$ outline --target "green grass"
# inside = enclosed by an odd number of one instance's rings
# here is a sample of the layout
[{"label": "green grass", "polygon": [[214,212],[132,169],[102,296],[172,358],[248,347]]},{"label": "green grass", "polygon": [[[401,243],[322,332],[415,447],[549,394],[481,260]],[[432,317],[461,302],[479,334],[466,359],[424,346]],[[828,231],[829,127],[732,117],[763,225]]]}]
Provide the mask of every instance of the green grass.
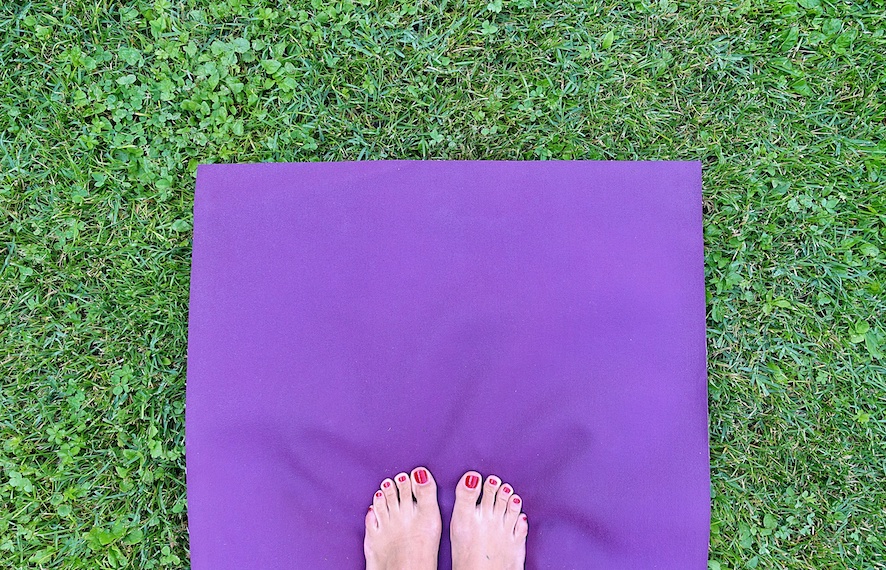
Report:
[{"label": "green grass", "polygon": [[886,358],[886,168],[886,2],[752,0],[715,2],[451,2],[295,1],[285,8],[248,0],[120,3],[107,0],[0,2],[0,430],[0,568],[187,567],[183,418],[191,211],[197,162],[384,159],[674,159],[703,161],[709,339],[713,526],[710,568],[886,568]]}]

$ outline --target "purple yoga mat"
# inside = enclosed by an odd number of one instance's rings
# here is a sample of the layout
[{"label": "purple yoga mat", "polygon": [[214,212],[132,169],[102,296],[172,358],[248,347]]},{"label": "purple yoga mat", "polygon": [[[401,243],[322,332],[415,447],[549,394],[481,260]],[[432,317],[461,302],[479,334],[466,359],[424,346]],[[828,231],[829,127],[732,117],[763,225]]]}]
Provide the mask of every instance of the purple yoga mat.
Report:
[{"label": "purple yoga mat", "polygon": [[382,478],[425,464],[437,478],[444,526],[440,568],[449,568],[448,526],[457,479],[469,469],[500,476],[522,496],[529,521],[527,568],[703,570],[706,566],[709,528],[709,485],[701,178],[700,163],[668,162],[383,162],[201,165],[197,175],[189,331],[186,436],[190,550],[193,569],[362,569],[363,517]]}]

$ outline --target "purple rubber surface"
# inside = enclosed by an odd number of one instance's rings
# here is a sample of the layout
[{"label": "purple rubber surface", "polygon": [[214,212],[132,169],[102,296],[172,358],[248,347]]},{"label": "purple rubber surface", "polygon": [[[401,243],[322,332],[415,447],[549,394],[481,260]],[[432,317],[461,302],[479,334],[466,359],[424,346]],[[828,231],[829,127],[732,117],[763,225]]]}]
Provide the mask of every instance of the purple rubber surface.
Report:
[{"label": "purple rubber surface", "polygon": [[444,525],[440,568],[449,568],[448,524],[457,480],[467,469],[498,475],[522,496],[529,521],[527,568],[704,570],[710,529],[701,181],[699,162],[441,162],[381,161],[350,163],[200,165],[197,176],[190,306],[186,427],[188,507],[192,569],[362,569],[363,519],[381,479],[425,464],[437,478]]}]

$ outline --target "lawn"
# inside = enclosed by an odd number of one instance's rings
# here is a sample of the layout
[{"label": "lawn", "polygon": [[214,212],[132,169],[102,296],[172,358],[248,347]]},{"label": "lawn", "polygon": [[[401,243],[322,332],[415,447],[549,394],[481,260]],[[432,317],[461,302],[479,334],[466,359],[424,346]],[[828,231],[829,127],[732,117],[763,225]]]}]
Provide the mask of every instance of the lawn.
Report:
[{"label": "lawn", "polygon": [[720,2],[544,2],[529,0],[402,2],[358,0],[278,3],[243,0],[6,2],[0,3],[0,425],[0,568],[179,568],[188,566],[184,464],[184,401],[191,224],[195,167],[202,162],[317,161],[380,159],[544,159],[700,160],[703,164],[708,324],[712,506],[711,569],[766,568],[886,569],[886,2],[727,0]]}]

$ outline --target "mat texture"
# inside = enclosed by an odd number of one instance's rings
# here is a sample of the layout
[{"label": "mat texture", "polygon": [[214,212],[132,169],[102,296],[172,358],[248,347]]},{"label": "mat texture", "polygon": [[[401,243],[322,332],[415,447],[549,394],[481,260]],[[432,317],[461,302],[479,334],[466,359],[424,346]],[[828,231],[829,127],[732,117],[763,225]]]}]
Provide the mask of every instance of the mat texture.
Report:
[{"label": "mat texture", "polygon": [[710,525],[701,178],[699,162],[450,162],[384,161],[347,163],[200,165],[197,176],[189,329],[186,437],[190,552],[194,570],[363,568],[363,517],[381,479],[423,464],[438,480],[444,523],[441,568],[449,568],[447,529],[456,481],[469,468],[502,477],[522,496],[529,521],[527,568],[705,569]]}]

